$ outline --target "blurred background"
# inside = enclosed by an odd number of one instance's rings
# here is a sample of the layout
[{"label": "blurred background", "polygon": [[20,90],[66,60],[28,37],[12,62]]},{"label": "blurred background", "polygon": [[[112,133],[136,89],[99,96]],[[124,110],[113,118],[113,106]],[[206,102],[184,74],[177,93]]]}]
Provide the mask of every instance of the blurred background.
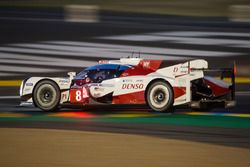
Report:
[{"label": "blurred background", "polygon": [[[0,159],[0,166],[65,166],[92,166],[96,164],[104,166],[137,164],[145,166],[190,166],[218,166],[250,166],[249,162],[250,135],[249,131],[250,125],[249,103],[250,91],[250,0],[0,0],[0,149],[0,156],[5,158]],[[237,106],[232,109],[215,109],[211,111],[194,111],[190,109],[180,109],[173,113],[152,113],[144,106],[102,106],[82,107],[81,110],[69,109],[53,112],[43,112],[37,108],[31,107],[20,107],[19,88],[22,80],[32,76],[67,77],[67,72],[72,71],[78,72],[87,67],[97,63],[101,59],[117,59],[130,56],[181,62],[193,59],[204,59],[208,61],[211,68],[233,67],[233,62],[237,64],[236,85],[236,94]],[[135,139],[127,134],[135,134]],[[88,131],[83,134],[79,131]],[[110,132],[106,134],[97,132]],[[43,129],[53,129],[52,131]]]},{"label": "blurred background", "polygon": [[117,59],[133,55],[153,59],[163,59],[171,61],[182,61],[199,58],[209,60],[209,66],[213,68],[232,67],[234,60],[237,65],[237,91],[249,91],[250,75],[249,69],[250,65],[250,0],[244,0],[132,0],[9,0],[0,0],[0,96],[17,96],[20,83],[22,79],[32,76],[66,76],[68,71],[79,71],[86,67],[94,64],[101,59]]}]

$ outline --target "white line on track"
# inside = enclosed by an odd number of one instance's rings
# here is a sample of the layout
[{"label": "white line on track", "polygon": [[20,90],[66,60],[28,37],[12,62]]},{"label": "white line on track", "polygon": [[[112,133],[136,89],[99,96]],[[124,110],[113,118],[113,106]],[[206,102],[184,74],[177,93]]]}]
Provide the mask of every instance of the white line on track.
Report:
[{"label": "white line on track", "polygon": [[19,96],[0,96],[0,99],[19,99],[21,97]]},{"label": "white line on track", "polygon": [[[130,56],[133,51],[142,51],[141,56],[146,59],[158,59],[179,60],[188,59],[183,50],[183,56],[167,56],[168,52],[173,52],[169,49],[150,47],[137,47],[126,45],[120,45],[104,44],[83,42],[67,41],[45,41],[41,42],[33,43],[10,44],[0,47],[0,63],[4,63],[0,67],[0,72],[33,72],[37,73],[44,72],[53,72],[62,71],[62,69],[57,69],[54,67],[87,67],[93,65],[97,63],[96,61],[92,61],[86,60],[90,57],[96,58],[107,59],[113,58],[118,59],[124,57]],[[37,67],[35,66],[38,65],[48,66],[47,68]],[[69,58],[71,57],[80,57],[78,60]],[[13,64],[19,65],[20,66],[11,65]],[[27,66],[32,64],[32,67]],[[56,58],[52,56],[59,56]],[[39,56],[35,55],[39,54]],[[32,55],[25,55],[30,54]]]},{"label": "white line on track", "polygon": [[[132,52],[141,52],[141,57],[145,59],[175,60],[187,60],[191,57],[217,57],[232,56],[243,55],[243,53],[234,53],[219,51],[194,50],[188,49],[178,49],[158,47],[146,47],[142,46],[122,45],[114,44],[92,43],[88,42],[68,41],[40,41],[42,42],[30,43],[23,43],[9,44],[4,46],[0,46],[0,63],[4,63],[0,67],[0,72],[51,72],[62,71],[62,69],[57,69],[54,67],[82,67],[82,68],[90,66],[97,63],[93,61],[86,60],[90,57],[94,58],[109,59],[118,59],[122,57],[130,56]],[[37,65],[41,65],[49,67],[47,68],[35,67]],[[71,57],[80,57],[79,60],[69,58]],[[207,35],[203,33],[193,34],[198,35]],[[173,40],[180,37],[171,37]],[[20,66],[18,67],[10,64],[16,64]],[[235,35],[245,35],[243,34],[232,34]],[[32,65],[32,67],[27,67],[27,65]],[[59,56],[56,58],[52,56]],[[195,41],[199,43],[201,41]],[[151,33],[154,34],[159,34],[155,33]],[[39,54],[39,56],[35,55]],[[30,54],[32,55],[25,55]],[[136,36],[132,35],[134,37]]]},{"label": "white line on track", "polygon": [[[42,54],[62,56],[90,57],[99,58],[115,58],[120,59],[118,58],[130,56],[133,51],[141,51],[143,58],[160,59],[176,60],[177,59],[186,59],[187,54],[194,55],[199,55],[199,53],[203,53],[202,51],[197,53],[191,50],[175,50],[178,52],[174,52],[174,50],[164,48],[148,47],[138,47],[127,45],[123,45],[103,44],[93,43],[79,42],[80,45],[76,46],[70,46],[76,42],[67,41],[47,41],[46,44],[12,44],[7,46],[0,47],[0,51],[4,52],[8,52],[36,54]],[[169,54],[179,55],[177,56],[166,56]],[[214,54],[214,52],[203,52],[209,54]],[[227,53],[221,52],[221,56]],[[177,57],[181,55],[183,57]]]},{"label": "white line on track", "polygon": [[170,32],[163,32],[149,33],[147,34],[162,35],[171,36],[175,36],[192,37],[203,37],[208,36],[206,37],[211,36],[229,36],[233,37],[231,36],[238,37],[250,37],[250,33],[246,33],[232,32],[213,32],[197,31],[174,31]]},{"label": "white line on track", "polygon": [[250,91],[238,91],[237,90],[236,95],[242,95],[245,96],[243,95],[248,96],[250,95]]},{"label": "white line on track", "polygon": [[36,68],[30,67],[20,67],[13,65],[0,65],[0,71],[16,72],[33,72],[37,73],[46,72],[54,72],[61,71],[63,70],[56,69],[44,68],[34,67]]},{"label": "white line on track", "polygon": [[[1,72],[0,73],[0,77],[13,76],[19,76],[21,74],[15,73]],[[0,69],[1,69],[1,65],[0,64]],[[0,71],[1,71],[1,70],[0,70]]]},{"label": "white line on track", "polygon": [[0,17],[0,20],[13,20],[28,21],[40,21],[55,22],[65,22],[65,20],[63,19],[54,19],[40,18],[31,18],[17,17]]},{"label": "white line on track", "polygon": [[[11,64],[13,63],[17,64],[34,65],[54,66],[59,67],[83,67],[90,66],[96,64],[96,61],[79,60],[63,58],[56,58],[44,56],[45,57],[35,56],[29,56],[22,54],[2,53],[0,51],[0,62],[3,63]],[[1,70],[1,66],[0,64],[0,68]]]},{"label": "white line on track", "polygon": [[[99,55],[99,57],[102,56],[99,51],[104,51],[104,57],[105,55],[105,51],[109,53],[111,52],[109,51],[113,51],[113,54],[110,55],[116,54],[120,54],[124,57],[128,56],[128,53],[121,53],[122,51],[131,52],[136,51],[140,51],[143,53],[148,54],[148,57],[145,58],[149,58],[154,59],[156,55],[158,58],[165,59],[171,59],[171,57],[166,55],[186,56],[184,57],[193,56],[205,57],[224,56],[233,56],[242,54],[240,53],[232,53],[228,52],[210,51],[196,50],[186,49],[173,49],[166,46],[166,48],[154,47],[146,47],[140,46],[126,45],[108,44],[88,43],[84,42],[58,41],[49,41],[49,43],[57,44],[72,45],[87,46],[88,51],[92,50],[93,52],[93,49],[98,51]],[[164,54],[167,56],[159,56],[159,54]],[[89,48],[91,47],[96,47],[94,48]],[[147,55],[142,55],[143,57]],[[82,48],[85,49],[87,48]]]},{"label": "white line on track", "polygon": [[123,35],[107,36],[101,37],[97,37],[97,39],[107,39],[125,41],[166,41],[174,43],[192,44],[195,45],[219,45],[231,47],[239,47],[248,48],[250,45],[250,41],[248,40],[232,39],[223,39],[213,37],[215,36],[224,36],[245,37],[250,37],[250,33],[245,33],[223,32],[202,32],[182,31],[180,32],[174,31],[172,32],[161,32],[153,33],[139,34]]},{"label": "white line on track", "polygon": [[[161,56],[161,54],[169,55],[168,54],[180,56],[202,56],[206,57],[223,56],[234,56],[242,53],[232,53],[228,52],[210,51],[197,50],[185,49],[174,49],[166,47],[167,48],[153,47],[148,47],[138,46],[126,45],[108,44],[90,43],[86,42],[58,41],[48,41],[47,44],[14,44],[8,45],[12,47],[0,47],[0,51],[24,52],[31,53],[55,54],[63,56],[63,55],[78,56],[102,57],[107,58],[116,58],[125,57],[129,56],[127,52],[140,51],[146,54],[150,54],[146,58],[150,58],[171,59],[171,57]],[[30,47],[28,48],[19,48],[21,47]],[[56,49],[54,50],[46,50],[48,49]],[[71,46],[73,45],[79,45],[77,46]],[[143,57],[148,55],[142,55]]]}]

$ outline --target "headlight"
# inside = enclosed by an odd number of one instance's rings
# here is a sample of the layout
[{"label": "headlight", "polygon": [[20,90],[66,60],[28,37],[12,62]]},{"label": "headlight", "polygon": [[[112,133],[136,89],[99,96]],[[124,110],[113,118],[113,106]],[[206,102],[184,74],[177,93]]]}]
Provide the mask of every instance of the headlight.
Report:
[{"label": "headlight", "polygon": [[23,95],[23,91],[26,81],[30,78],[27,78],[23,80],[20,87],[19,93],[20,97]]},{"label": "headlight", "polygon": [[22,96],[23,92],[24,80],[23,80],[20,87],[19,93],[20,97]]}]

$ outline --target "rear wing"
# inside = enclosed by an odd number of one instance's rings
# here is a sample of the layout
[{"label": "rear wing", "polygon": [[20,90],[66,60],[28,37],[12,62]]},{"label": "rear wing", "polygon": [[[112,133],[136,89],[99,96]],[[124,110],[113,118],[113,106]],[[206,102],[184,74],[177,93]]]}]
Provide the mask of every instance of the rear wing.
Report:
[{"label": "rear wing", "polygon": [[213,73],[219,72],[220,74],[220,79],[223,80],[224,80],[225,77],[229,77],[230,78],[229,80],[231,84],[231,99],[234,100],[235,100],[235,87],[236,83],[235,85],[236,68],[236,64],[234,61],[232,68],[190,68],[190,71],[202,71],[206,72]]}]

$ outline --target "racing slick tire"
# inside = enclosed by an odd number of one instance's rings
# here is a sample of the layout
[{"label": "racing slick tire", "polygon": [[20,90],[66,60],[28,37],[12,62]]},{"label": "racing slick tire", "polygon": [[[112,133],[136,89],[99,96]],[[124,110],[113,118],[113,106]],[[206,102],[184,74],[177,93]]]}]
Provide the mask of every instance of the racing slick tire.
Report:
[{"label": "racing slick tire", "polygon": [[60,101],[60,90],[57,84],[54,82],[50,80],[42,80],[35,86],[33,94],[33,99],[36,106],[45,111],[53,111],[57,109]]},{"label": "racing slick tire", "polygon": [[169,84],[163,81],[156,81],[151,84],[147,90],[146,95],[146,101],[148,105],[153,111],[160,112],[169,112],[173,111],[172,108],[173,108],[174,96],[172,88]]}]

